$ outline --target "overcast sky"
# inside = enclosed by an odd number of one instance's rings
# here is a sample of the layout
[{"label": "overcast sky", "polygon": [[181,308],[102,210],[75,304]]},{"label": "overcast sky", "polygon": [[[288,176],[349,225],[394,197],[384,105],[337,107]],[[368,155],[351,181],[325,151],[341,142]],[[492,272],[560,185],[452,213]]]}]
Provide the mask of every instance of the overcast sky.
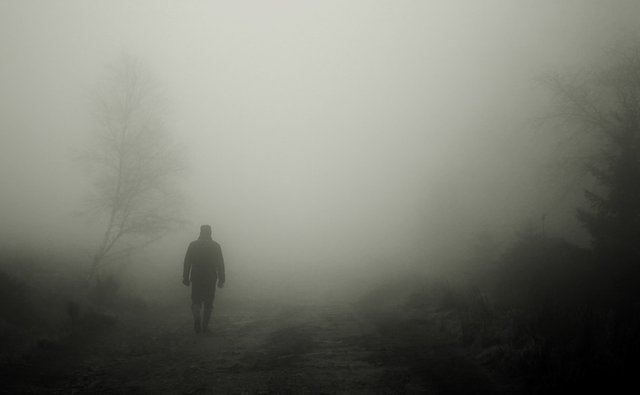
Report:
[{"label": "overcast sky", "polygon": [[165,93],[167,127],[189,157],[190,173],[184,184],[190,227],[172,236],[178,245],[195,237],[200,223],[211,223],[231,262],[247,269],[266,264],[287,272],[392,257],[453,232],[481,228],[512,231],[516,223],[549,210],[553,203],[538,179],[540,144],[524,124],[545,101],[533,79],[544,72],[578,70],[615,39],[633,33],[640,18],[640,2],[630,1],[496,1],[4,1],[0,2],[0,179],[2,183],[0,222],[5,239],[37,234],[45,239],[95,240],[97,233],[86,232],[74,214],[90,183],[71,158],[88,140],[92,127],[89,98],[94,87],[105,80],[105,67],[125,53],[141,59]]}]

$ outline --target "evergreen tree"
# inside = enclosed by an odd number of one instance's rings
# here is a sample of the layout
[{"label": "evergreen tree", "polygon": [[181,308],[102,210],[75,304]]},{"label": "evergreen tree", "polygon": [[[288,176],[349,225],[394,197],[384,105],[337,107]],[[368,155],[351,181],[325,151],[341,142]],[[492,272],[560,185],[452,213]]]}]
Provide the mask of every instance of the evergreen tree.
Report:
[{"label": "evergreen tree", "polygon": [[610,291],[593,299],[604,305],[605,317],[613,313],[608,332],[614,355],[623,366],[631,366],[640,354],[640,244],[640,44],[620,48],[608,58],[604,66],[590,78],[579,79],[573,84],[557,78],[552,81],[564,104],[561,111],[562,118],[578,126],[577,132],[592,138],[595,153],[588,162],[588,169],[596,182],[594,188],[585,191],[588,207],[577,210],[577,216],[591,235],[593,249],[599,268],[600,282],[606,282]]},{"label": "evergreen tree", "polygon": [[596,182],[596,187],[584,191],[589,207],[578,209],[577,217],[590,233],[594,250],[599,261],[614,277],[615,281],[624,283],[640,279],[640,172],[640,45],[619,48],[608,57],[606,63],[589,78],[583,78],[571,83],[556,78],[552,80],[555,89],[564,103],[560,114],[566,120],[574,121],[578,128],[578,132],[589,135],[596,148],[595,153],[588,161],[588,169]]}]

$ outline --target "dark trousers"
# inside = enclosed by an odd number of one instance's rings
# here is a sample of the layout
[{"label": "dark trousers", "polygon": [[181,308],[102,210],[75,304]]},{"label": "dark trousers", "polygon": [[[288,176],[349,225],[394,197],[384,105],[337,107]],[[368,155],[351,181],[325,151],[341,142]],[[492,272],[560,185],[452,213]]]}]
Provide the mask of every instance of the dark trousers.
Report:
[{"label": "dark trousers", "polygon": [[204,305],[205,308],[212,308],[215,296],[215,281],[212,283],[202,283],[192,282],[192,291],[191,295],[192,305],[196,305],[199,306]]},{"label": "dark trousers", "polygon": [[[207,329],[213,308],[213,303],[215,296],[215,282],[205,282],[207,283],[192,282],[192,292],[191,297],[192,303],[191,308],[193,316],[196,333],[200,333],[200,331],[207,331]],[[202,318],[201,315],[201,307],[202,309]]]}]

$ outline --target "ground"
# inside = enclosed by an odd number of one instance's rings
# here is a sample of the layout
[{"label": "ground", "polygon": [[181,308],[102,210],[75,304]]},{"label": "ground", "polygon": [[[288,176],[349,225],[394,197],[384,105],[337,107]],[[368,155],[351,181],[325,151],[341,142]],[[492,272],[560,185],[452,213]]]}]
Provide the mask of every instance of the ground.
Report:
[{"label": "ground", "polygon": [[393,310],[367,309],[360,305],[262,304],[217,305],[212,324],[213,333],[207,336],[194,334],[188,306],[149,307],[115,317],[112,323],[96,329],[82,328],[83,333],[58,342],[44,343],[27,358],[14,362],[4,370],[10,378],[1,386],[4,393],[91,394],[401,394],[468,394],[505,392],[482,367],[447,335],[450,321],[435,313],[413,317]]}]

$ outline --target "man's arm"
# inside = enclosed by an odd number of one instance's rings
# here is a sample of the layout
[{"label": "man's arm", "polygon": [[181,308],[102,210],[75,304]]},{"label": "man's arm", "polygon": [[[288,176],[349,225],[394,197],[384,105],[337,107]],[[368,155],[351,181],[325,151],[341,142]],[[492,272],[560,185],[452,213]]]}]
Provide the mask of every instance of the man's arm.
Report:
[{"label": "man's arm", "polygon": [[218,262],[219,264],[217,269],[218,271],[218,287],[221,288],[223,287],[226,279],[225,276],[225,270],[224,259],[222,253],[221,247],[219,247],[219,258]]},{"label": "man's arm", "polygon": [[191,263],[191,258],[192,244],[190,244],[187,250],[184,261],[183,268],[183,284],[188,286],[190,283],[189,278],[191,267],[192,261]]}]

